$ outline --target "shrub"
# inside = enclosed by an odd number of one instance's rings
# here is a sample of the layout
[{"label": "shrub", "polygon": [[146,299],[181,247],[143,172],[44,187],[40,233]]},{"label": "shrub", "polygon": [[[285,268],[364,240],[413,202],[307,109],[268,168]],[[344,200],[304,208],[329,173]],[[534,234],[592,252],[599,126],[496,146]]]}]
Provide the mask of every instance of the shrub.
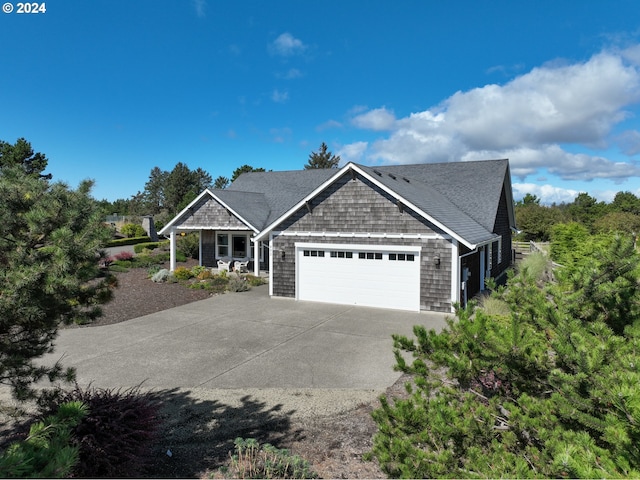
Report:
[{"label": "shrub", "polygon": [[186,280],[191,279],[193,275],[190,269],[186,268],[187,267],[180,266],[175,269],[173,273],[174,277],[179,280]]},{"label": "shrub", "polygon": [[129,223],[130,224],[125,224],[121,227],[120,232],[128,238],[139,237],[146,235],[146,233],[142,226],[137,224]]},{"label": "shrub", "polygon": [[196,278],[201,281],[213,278],[214,275],[213,274],[209,269],[202,271],[196,275]]},{"label": "shrub", "polygon": [[176,242],[176,250],[184,254],[185,256],[197,259],[199,258],[200,241],[198,233],[190,233],[183,236],[178,236]]},{"label": "shrub", "polygon": [[204,266],[197,265],[191,268],[191,272],[194,277],[196,277],[201,273],[205,271],[208,271],[208,268]]},{"label": "shrub", "polygon": [[138,387],[125,390],[101,389],[90,387],[84,390],[76,385],[74,390],[67,392],[57,391],[47,399],[41,407],[44,412],[57,409],[57,404],[73,401],[82,402],[88,409],[88,413],[71,432],[79,451],[79,460],[73,471],[74,477],[140,477],[149,460],[152,440],[159,425],[158,412],[158,404],[147,394],[142,394]]},{"label": "shrub", "polygon": [[109,271],[117,273],[127,272],[130,270],[127,267],[116,263],[109,265]]},{"label": "shrub", "polygon": [[68,478],[79,459],[79,447],[72,444],[71,430],[87,415],[87,407],[80,401],[61,403],[54,413],[31,425],[29,433],[25,440],[13,443],[0,456],[0,475],[4,478]]},{"label": "shrub", "polygon": [[152,281],[158,283],[167,281],[167,280],[170,275],[170,271],[166,269],[161,269],[151,276]]},{"label": "shrub", "polygon": [[162,269],[160,265],[156,264],[157,265],[151,265],[147,270],[148,277],[150,278],[152,277]]},{"label": "shrub", "polygon": [[127,261],[131,260],[135,257],[134,256],[131,252],[127,251],[124,251],[120,252],[115,255],[115,259],[121,261]]},{"label": "shrub", "polygon": [[176,252],[176,260],[177,262],[181,262],[183,263],[187,261],[187,258],[185,254],[181,252],[177,251],[179,252]]},{"label": "shrub", "polygon": [[135,245],[134,248],[135,253],[141,253],[146,249],[150,251],[154,250],[160,246],[160,242],[146,242],[144,243],[140,243]]},{"label": "shrub", "polygon": [[265,284],[266,282],[264,278],[250,274],[246,274],[245,277],[250,286],[259,286]]},{"label": "shrub", "polygon": [[150,242],[150,238],[147,236],[140,236],[142,237],[127,238],[112,240],[106,243],[105,247],[115,247],[120,246],[133,245],[146,242]]},{"label": "shrub", "polygon": [[242,292],[247,291],[251,289],[251,287],[245,278],[238,276],[234,276],[229,279],[228,288],[229,292]]},{"label": "shrub", "polygon": [[228,477],[237,478],[260,478],[271,479],[275,478],[308,479],[317,478],[317,474],[313,472],[309,463],[299,456],[290,454],[286,449],[279,449],[267,443],[261,445],[254,439],[246,439],[238,438],[234,441],[236,453],[231,458],[224,474]]}]

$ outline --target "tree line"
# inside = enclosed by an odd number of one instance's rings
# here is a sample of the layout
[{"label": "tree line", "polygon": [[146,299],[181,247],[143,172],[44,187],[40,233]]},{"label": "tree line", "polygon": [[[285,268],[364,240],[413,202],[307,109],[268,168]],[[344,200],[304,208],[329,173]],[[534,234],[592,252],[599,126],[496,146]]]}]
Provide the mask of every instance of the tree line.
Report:
[{"label": "tree line", "polygon": [[[157,223],[163,223],[167,221],[184,208],[204,190],[208,188],[225,189],[243,173],[256,172],[265,172],[264,168],[256,167],[246,164],[234,169],[230,177],[219,176],[214,180],[208,172],[199,167],[192,171],[184,162],[178,162],[172,170],[163,170],[156,166],[152,168],[143,189],[127,199],[118,199],[112,202],[104,200],[99,203],[106,215],[115,213],[126,216],[155,215]],[[309,156],[305,169],[331,168],[338,168],[340,157],[333,154],[323,142],[317,151],[313,151]]]},{"label": "tree line", "polygon": [[516,223],[520,232],[516,238],[527,241],[531,240],[547,242],[551,240],[554,226],[560,224],[577,223],[585,227],[588,232],[592,234],[615,232],[622,232],[634,235],[640,232],[640,198],[628,191],[621,191],[616,194],[612,202],[606,203],[598,200],[586,193],[579,193],[572,203],[553,204],[549,206],[541,205],[540,200],[536,195],[526,194],[523,199],[515,204]]}]

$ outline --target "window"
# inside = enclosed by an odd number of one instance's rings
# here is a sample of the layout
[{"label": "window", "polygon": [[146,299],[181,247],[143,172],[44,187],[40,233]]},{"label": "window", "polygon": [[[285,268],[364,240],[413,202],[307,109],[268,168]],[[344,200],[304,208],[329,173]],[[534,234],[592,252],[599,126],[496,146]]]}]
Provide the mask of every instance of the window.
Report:
[{"label": "window", "polygon": [[329,255],[333,258],[353,258],[353,252],[345,251],[331,251]]},{"label": "window", "polygon": [[217,258],[225,257],[229,257],[229,236],[226,234],[217,234]]},{"label": "window", "polygon": [[249,256],[247,252],[247,239],[246,235],[232,235],[232,256],[235,258],[245,258]]},{"label": "window", "polygon": [[252,256],[253,250],[250,243],[250,235],[246,233],[230,232],[218,232],[216,236],[216,257],[218,258],[231,257],[236,259],[251,258]]},{"label": "window", "polygon": [[303,250],[303,255],[307,257],[324,257],[325,255],[325,251],[321,250]]},{"label": "window", "polygon": [[413,261],[415,260],[415,256],[414,254],[394,253],[389,253],[389,260],[392,261]]},{"label": "window", "polygon": [[502,238],[501,236],[497,243],[497,263],[500,264],[502,263]]}]

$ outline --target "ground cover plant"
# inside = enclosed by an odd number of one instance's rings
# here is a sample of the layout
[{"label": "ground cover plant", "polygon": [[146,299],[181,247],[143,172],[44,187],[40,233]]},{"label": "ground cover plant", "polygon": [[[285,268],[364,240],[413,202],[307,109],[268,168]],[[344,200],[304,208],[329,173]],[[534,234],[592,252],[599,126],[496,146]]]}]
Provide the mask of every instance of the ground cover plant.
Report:
[{"label": "ground cover plant", "polygon": [[236,438],[234,442],[235,450],[226,465],[211,476],[212,478],[289,479],[310,479],[317,478],[317,474],[312,469],[309,463],[299,456],[291,454],[288,450],[277,448],[268,443],[261,444],[255,439]]},{"label": "ground cover plant", "polygon": [[638,257],[631,239],[611,235],[605,243],[600,239],[589,246],[590,257],[565,257],[565,265],[550,283],[547,278],[548,270],[538,268],[535,277],[525,265],[509,279],[508,286],[493,293],[510,310],[490,313],[472,306],[457,312],[457,319],[439,334],[416,325],[413,338],[394,336],[397,369],[411,375],[406,399],[382,397],[381,407],[373,413],[378,428],[372,452],[388,475],[395,477],[483,477],[552,478],[639,477],[640,473],[640,365],[639,351],[640,343]]}]

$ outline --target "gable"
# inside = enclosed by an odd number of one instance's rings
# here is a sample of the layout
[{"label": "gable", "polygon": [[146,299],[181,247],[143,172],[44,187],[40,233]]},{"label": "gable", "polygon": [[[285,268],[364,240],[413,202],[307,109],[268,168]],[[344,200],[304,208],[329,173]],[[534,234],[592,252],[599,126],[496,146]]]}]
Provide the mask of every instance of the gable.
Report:
[{"label": "gable", "polygon": [[209,229],[213,228],[223,230],[246,230],[250,227],[244,223],[229,210],[210,195],[203,195],[194,203],[188,207],[183,212],[172,224],[173,228],[196,229],[204,228]]},{"label": "gable", "polygon": [[347,172],[342,175],[280,223],[274,226],[274,230],[314,231],[366,233],[377,233],[446,234],[442,230],[427,221],[407,206],[398,207],[397,199],[378,187],[360,173],[354,176]]}]

